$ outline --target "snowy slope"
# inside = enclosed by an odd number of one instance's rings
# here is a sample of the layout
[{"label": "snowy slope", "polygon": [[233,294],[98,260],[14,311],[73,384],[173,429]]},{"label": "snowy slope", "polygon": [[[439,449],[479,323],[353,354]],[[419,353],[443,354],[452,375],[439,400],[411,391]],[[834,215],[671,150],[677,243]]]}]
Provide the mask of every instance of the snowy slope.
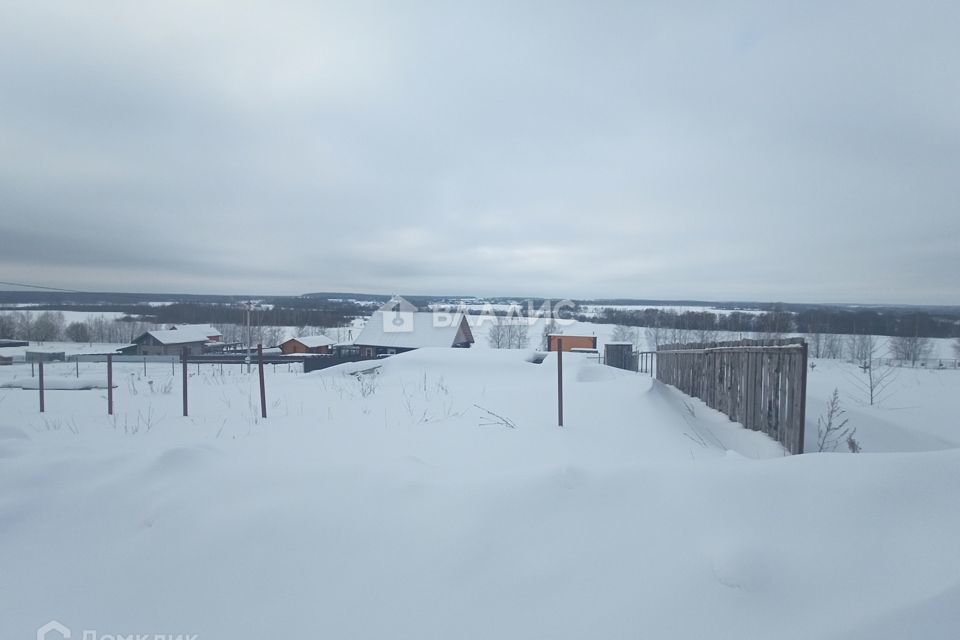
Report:
[{"label": "snowy slope", "polygon": [[305,375],[268,366],[269,419],[260,420],[254,378],[211,366],[191,375],[191,418],[181,419],[178,389],[164,394],[170,368],[126,369],[119,376],[117,421],[106,419],[104,391],[51,391],[43,418],[35,410],[35,392],[0,389],[0,638],[32,637],[37,627],[54,617],[75,630],[96,629],[101,634],[192,633],[204,638],[903,638],[955,638],[960,628],[960,505],[960,450],[885,454],[784,456],[778,446],[644,376],[604,368],[573,355],[565,357],[566,427],[555,426],[555,360],[533,365],[527,351],[423,350],[382,360],[369,376],[347,375],[344,367]]}]

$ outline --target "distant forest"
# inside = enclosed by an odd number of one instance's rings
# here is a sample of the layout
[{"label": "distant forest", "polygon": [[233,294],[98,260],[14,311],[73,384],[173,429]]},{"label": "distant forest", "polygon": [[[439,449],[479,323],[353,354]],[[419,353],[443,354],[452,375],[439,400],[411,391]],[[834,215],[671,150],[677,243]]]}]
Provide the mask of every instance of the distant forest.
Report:
[{"label": "distant forest", "polygon": [[734,311],[727,313],[715,313],[707,311],[677,311],[661,309],[626,310],[605,307],[596,319],[583,314],[576,315],[579,320],[629,326],[652,327],[698,331],[725,331],[751,333],[849,334],[854,335],[913,336],[935,338],[950,338],[960,336],[960,314],[937,314],[906,308],[885,310],[832,308],[810,308],[800,311],[773,310],[757,313]]},{"label": "distant forest", "polygon": [[[703,335],[713,332],[873,335],[938,338],[960,337],[960,307],[865,307],[850,305],[810,305],[763,303],[718,303],[690,301],[583,300],[563,308],[562,317],[626,326],[693,331]],[[71,311],[126,314],[120,325],[107,332],[102,321],[89,324],[94,336],[118,333],[128,340],[136,331],[182,323],[208,323],[220,327],[246,325],[247,318],[246,298],[239,296],[39,292],[0,292],[0,338],[52,340],[62,337],[82,340],[89,333],[76,326],[69,333],[62,319],[42,312]],[[261,297],[251,312],[250,324],[259,327],[296,327],[331,328],[348,326],[354,318],[367,316],[389,297],[369,294],[324,293],[300,296]],[[625,305],[636,306],[645,303],[663,305],[696,305],[731,310],[724,312],[667,309],[663,308],[627,309],[606,306],[597,314],[586,312],[585,306]],[[409,300],[425,311],[432,304],[456,304],[464,298],[448,297],[407,296]],[[549,300],[531,299],[523,302],[521,311],[539,311]],[[515,300],[507,298],[487,298],[486,302],[505,304]],[[759,310],[746,313],[746,307]],[[501,309],[498,316],[508,313]]]}]

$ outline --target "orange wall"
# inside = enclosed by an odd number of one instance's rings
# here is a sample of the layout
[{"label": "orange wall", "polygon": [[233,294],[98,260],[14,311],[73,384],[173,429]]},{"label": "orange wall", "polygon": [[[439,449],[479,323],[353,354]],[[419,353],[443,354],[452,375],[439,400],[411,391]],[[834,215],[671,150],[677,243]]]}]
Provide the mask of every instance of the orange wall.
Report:
[{"label": "orange wall", "polygon": [[328,346],[317,347],[311,350],[301,343],[295,340],[291,340],[281,344],[281,350],[283,354],[310,353],[315,353],[322,354],[331,353],[330,347]]},{"label": "orange wall", "polygon": [[557,351],[557,343],[558,339],[562,339],[563,352],[567,352],[574,348],[580,348],[595,349],[597,346],[597,340],[596,336],[551,335],[549,338],[549,351]]}]

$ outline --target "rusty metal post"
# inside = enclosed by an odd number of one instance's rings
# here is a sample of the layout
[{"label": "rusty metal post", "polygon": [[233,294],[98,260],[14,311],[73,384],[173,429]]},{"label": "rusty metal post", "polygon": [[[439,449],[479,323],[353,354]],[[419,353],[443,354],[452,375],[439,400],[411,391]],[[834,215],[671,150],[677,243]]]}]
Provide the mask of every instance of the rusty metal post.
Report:
[{"label": "rusty metal post", "polygon": [[188,417],[188,373],[187,369],[188,349],[184,347],[181,354],[182,364],[182,389],[183,411],[183,416]]},{"label": "rusty metal post", "polygon": [[262,418],[266,419],[267,415],[265,388],[263,353],[262,344],[257,344],[260,396]]},{"label": "rusty metal post", "polygon": [[558,426],[564,426],[563,417],[563,386],[562,363],[562,355],[563,351],[562,344],[562,338],[558,338],[557,341],[558,383]]},{"label": "rusty metal post", "polygon": [[39,395],[40,411],[42,414],[45,410],[44,385],[44,372],[43,361],[42,359],[36,364],[38,365],[39,379]]},{"label": "rusty metal post", "polygon": [[108,398],[108,415],[113,415],[113,354],[107,354],[107,380],[108,388],[107,392]]}]

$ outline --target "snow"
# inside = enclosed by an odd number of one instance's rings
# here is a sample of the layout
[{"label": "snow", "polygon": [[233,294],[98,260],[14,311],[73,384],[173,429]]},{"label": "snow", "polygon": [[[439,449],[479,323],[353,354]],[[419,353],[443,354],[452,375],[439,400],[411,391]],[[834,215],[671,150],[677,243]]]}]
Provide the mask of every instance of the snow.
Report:
[{"label": "snow", "polygon": [[336,344],[336,341],[324,335],[319,335],[315,336],[299,336],[290,339],[301,343],[308,348],[315,348],[324,346],[328,346]]},{"label": "snow", "polygon": [[[50,619],[103,634],[196,633],[202,638],[715,638],[850,639],[955,638],[960,630],[960,479],[956,427],[960,378],[954,371],[911,371],[900,376],[888,407],[864,408],[843,389],[844,405],[862,421],[864,445],[890,443],[867,424],[881,417],[916,449],[933,437],[945,440],[931,451],[785,456],[778,445],[648,377],[604,367],[579,354],[564,354],[565,428],[556,426],[556,361],[552,353],[538,366],[526,350],[424,349],[372,362],[354,363],[304,375],[297,366],[266,366],[269,419],[259,418],[257,378],[239,366],[190,368],[190,418],[180,418],[179,371],[164,365],[116,365],[116,417],[107,418],[105,390],[48,392],[46,414],[38,414],[35,391],[0,389],[0,638],[27,638]],[[847,378],[841,363],[818,362],[810,377],[809,417],[815,420],[816,404]],[[48,380],[76,378],[74,364],[50,364]],[[0,382],[29,377],[29,366],[0,367]],[[81,363],[81,378],[103,377],[103,364]]]},{"label": "snow", "polygon": [[190,331],[196,333],[203,334],[206,340],[218,337],[222,337],[222,333],[216,328],[209,324],[178,324],[171,326],[171,329],[181,331]]},{"label": "snow", "polygon": [[208,342],[208,336],[206,332],[188,325],[185,325],[182,329],[156,330],[147,331],[146,334],[150,335],[162,344],[167,345],[185,344],[195,342]]},{"label": "snow", "polygon": [[[105,379],[86,377],[73,379],[64,377],[48,379],[45,376],[44,385],[45,390],[79,390],[102,389],[108,388]],[[39,378],[20,378],[12,381],[0,384],[0,388],[11,388],[31,390],[39,390]]]},{"label": "snow", "polygon": [[130,345],[115,343],[86,343],[64,342],[31,342],[29,346],[13,347],[0,347],[0,356],[12,357],[22,361],[26,352],[63,353],[68,357],[76,355],[105,354],[114,353],[119,349]]},{"label": "snow", "polygon": [[649,309],[681,314],[688,312],[700,313],[709,312],[718,315],[729,315],[735,312],[751,315],[763,314],[763,310],[753,309],[724,309],[711,306],[681,305],[608,305],[581,305],[580,310],[584,315],[598,317],[602,314],[604,309],[612,309],[620,311],[643,311]]}]

